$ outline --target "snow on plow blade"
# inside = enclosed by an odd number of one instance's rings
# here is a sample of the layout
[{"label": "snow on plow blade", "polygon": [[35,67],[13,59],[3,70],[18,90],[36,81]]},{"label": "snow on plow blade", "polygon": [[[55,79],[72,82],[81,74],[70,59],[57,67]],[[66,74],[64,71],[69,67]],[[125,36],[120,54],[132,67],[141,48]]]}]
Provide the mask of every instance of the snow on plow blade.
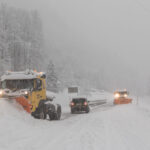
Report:
[{"label": "snow on plow blade", "polygon": [[24,109],[25,110],[29,113],[31,113],[31,109],[32,105],[28,103],[28,101],[24,96],[20,96],[15,98],[17,102],[21,105],[22,105],[22,106]]},{"label": "snow on plow blade", "polygon": [[114,104],[127,104],[132,103],[132,99],[128,98],[119,98],[121,99],[116,99],[114,100]]}]

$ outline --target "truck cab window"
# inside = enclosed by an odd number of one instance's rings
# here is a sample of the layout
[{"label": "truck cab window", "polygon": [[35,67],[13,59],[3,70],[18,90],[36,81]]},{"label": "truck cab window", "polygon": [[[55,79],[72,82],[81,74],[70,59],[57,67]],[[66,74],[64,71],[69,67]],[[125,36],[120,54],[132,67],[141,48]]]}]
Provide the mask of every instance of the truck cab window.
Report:
[{"label": "truck cab window", "polygon": [[42,80],[38,79],[36,81],[36,88],[37,90],[41,90],[42,88]]}]

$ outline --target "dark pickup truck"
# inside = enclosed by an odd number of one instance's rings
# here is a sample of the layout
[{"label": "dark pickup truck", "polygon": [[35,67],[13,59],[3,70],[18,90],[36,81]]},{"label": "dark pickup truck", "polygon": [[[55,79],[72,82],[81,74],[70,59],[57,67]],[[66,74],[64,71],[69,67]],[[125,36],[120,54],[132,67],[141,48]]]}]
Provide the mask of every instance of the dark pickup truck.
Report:
[{"label": "dark pickup truck", "polygon": [[87,99],[88,98],[84,98],[80,97],[82,98],[72,98],[72,100],[70,104],[71,110],[71,112],[72,114],[76,112],[80,112],[85,111],[83,112],[89,113],[90,110],[89,105]]}]

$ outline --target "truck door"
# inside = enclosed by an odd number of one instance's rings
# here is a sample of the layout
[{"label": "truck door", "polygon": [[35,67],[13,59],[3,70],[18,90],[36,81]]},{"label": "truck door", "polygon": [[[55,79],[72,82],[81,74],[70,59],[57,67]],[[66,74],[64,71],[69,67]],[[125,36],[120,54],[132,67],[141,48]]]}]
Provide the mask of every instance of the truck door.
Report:
[{"label": "truck door", "polygon": [[42,81],[39,79],[35,79],[34,82],[34,92],[32,94],[32,99],[33,111],[35,111],[39,104],[39,102],[42,98]]},{"label": "truck door", "polygon": [[40,79],[36,79],[36,95],[37,103],[39,103],[39,101],[43,99],[42,92],[42,80]]},{"label": "truck door", "polygon": [[43,80],[39,78],[36,78],[34,81],[34,89],[32,95],[32,103],[33,109],[32,107],[32,112],[34,112],[39,105],[39,103],[41,100],[45,100],[46,98],[46,91],[45,84]]}]

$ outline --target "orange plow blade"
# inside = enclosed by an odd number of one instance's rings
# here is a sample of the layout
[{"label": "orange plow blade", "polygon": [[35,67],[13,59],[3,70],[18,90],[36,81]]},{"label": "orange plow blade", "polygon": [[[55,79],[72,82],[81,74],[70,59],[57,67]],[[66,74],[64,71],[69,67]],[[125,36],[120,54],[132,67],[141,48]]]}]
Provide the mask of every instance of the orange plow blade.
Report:
[{"label": "orange plow blade", "polygon": [[128,98],[125,98],[121,99],[116,99],[114,100],[114,104],[127,104],[132,103],[132,99]]},{"label": "orange plow blade", "polygon": [[29,113],[31,113],[31,109],[32,105],[30,104],[29,103],[27,99],[23,96],[19,96],[21,97],[17,97],[15,98],[18,103],[23,106],[24,110],[25,110]]}]

